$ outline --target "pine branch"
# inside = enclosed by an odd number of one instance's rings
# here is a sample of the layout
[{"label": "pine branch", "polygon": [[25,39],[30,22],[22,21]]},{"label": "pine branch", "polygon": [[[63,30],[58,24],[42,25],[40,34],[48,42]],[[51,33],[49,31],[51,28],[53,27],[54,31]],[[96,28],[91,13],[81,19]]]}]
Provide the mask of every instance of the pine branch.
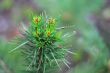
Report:
[{"label": "pine branch", "polygon": [[[12,50],[10,51],[12,52],[20,48],[22,48],[22,51],[24,55],[25,57],[26,55],[25,59],[27,63],[28,67],[27,66],[27,71],[31,73],[46,73],[48,69],[48,68],[52,68],[52,66],[58,66],[61,71],[61,68],[59,62],[60,61],[61,61],[69,68],[70,68],[67,61],[63,58],[65,58],[65,53],[67,52],[72,54],[76,54],[74,53],[73,53],[61,47],[60,47],[62,43],[61,40],[62,40],[61,36],[62,37],[58,30],[56,26],[57,26],[56,23],[57,25],[56,19],[52,18],[46,18],[42,16],[33,16],[32,18],[30,27],[29,27],[24,34],[25,39],[23,38],[23,40],[27,41],[25,42],[24,42]],[[67,28],[69,27],[65,27],[63,28]],[[22,38],[20,39],[21,41],[22,39]]]}]

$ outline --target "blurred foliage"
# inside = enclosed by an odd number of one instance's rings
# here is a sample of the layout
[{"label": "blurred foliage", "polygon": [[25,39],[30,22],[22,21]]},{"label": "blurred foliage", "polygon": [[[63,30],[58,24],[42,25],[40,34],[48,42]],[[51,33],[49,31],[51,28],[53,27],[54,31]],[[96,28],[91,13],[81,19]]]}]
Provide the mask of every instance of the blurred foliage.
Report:
[{"label": "blurred foliage", "polygon": [[0,9],[7,9],[11,8],[13,4],[13,0],[1,0],[0,5]]},{"label": "blurred foliage", "polygon": [[[9,53],[11,49],[13,49],[15,46],[14,46],[15,44],[14,45],[5,42],[3,41],[0,41],[0,73],[22,73],[21,70],[23,70],[24,69],[22,65],[23,64],[23,59],[21,53],[17,51],[17,52],[14,52],[14,53]],[[23,73],[24,73],[24,72]]]}]

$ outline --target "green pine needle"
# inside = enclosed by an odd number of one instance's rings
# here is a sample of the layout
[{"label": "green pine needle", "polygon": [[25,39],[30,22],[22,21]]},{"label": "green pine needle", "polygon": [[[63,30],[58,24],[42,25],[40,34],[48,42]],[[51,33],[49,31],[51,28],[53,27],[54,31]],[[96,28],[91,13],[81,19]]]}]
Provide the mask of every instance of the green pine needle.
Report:
[{"label": "green pine needle", "polygon": [[18,46],[10,51],[9,53],[10,53],[18,49],[29,42],[30,41],[27,41],[23,43]]}]

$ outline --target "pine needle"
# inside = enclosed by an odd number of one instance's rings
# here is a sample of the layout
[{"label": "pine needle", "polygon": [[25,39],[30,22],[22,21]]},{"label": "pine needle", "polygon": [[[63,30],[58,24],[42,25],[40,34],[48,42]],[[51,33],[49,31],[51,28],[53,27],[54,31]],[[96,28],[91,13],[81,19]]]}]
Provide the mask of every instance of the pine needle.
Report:
[{"label": "pine needle", "polygon": [[63,60],[64,64],[70,69],[69,65]]},{"label": "pine needle", "polygon": [[78,54],[73,52],[72,52],[65,49],[62,49],[65,51],[71,54],[76,55]]},{"label": "pine needle", "polygon": [[18,49],[29,42],[30,41],[27,41],[23,43],[18,46],[9,52],[10,53]]},{"label": "pine needle", "polygon": [[53,53],[52,54],[52,50],[51,53],[56,63],[60,69],[61,70],[60,66],[59,66],[58,62],[55,57]]}]

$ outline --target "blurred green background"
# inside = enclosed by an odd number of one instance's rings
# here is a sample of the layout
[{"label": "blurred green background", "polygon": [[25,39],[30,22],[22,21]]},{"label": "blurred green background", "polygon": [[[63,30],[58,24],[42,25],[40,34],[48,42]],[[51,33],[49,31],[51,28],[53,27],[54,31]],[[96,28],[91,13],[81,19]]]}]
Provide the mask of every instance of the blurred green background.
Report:
[{"label": "blurred green background", "polygon": [[[18,44],[19,40],[15,40],[15,36],[20,36],[20,34],[19,30],[23,30],[23,28],[22,24],[28,27],[29,23],[29,16],[33,13],[37,14],[38,15],[43,13],[44,15],[45,13],[50,17],[60,17],[60,21],[59,28],[61,27],[65,27],[65,29],[61,29],[64,35],[65,47],[69,49],[70,49],[71,52],[75,52],[76,54],[77,55],[73,55],[67,54],[66,58],[69,62],[70,69],[68,69],[64,64],[62,67],[62,71],[55,70],[49,70],[50,73],[110,73],[110,59],[109,61],[110,54],[109,56],[110,48],[110,38],[109,40],[110,34],[110,0],[0,0],[0,73],[25,73],[24,71],[25,67],[23,65],[24,60],[19,50],[10,54],[9,52],[11,49],[20,44]],[[14,40],[14,43],[11,42]]]}]

